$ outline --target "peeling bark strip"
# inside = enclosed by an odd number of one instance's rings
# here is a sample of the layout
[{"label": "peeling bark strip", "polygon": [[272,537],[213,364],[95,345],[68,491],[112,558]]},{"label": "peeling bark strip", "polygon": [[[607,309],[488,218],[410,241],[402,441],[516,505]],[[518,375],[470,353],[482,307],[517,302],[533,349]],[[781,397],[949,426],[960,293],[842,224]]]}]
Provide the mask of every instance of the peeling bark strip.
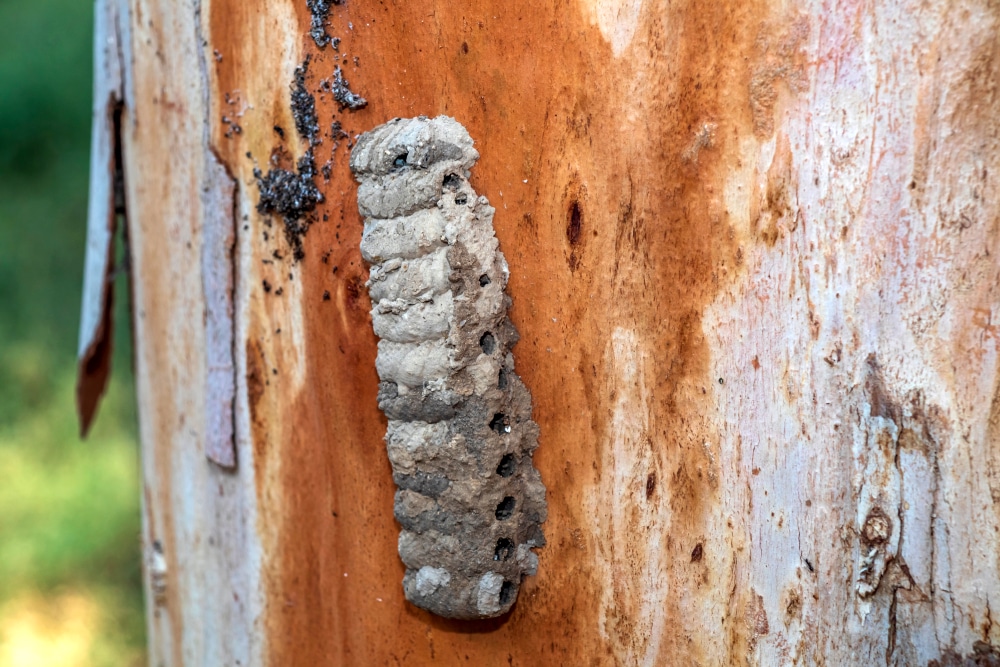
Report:
[{"label": "peeling bark strip", "polygon": [[374,332],[381,338],[376,363],[380,379],[379,406],[389,419],[386,441],[396,486],[395,515],[403,527],[398,550],[407,570],[403,583],[406,598],[418,606],[448,618],[489,618],[506,613],[515,602],[522,575],[536,573],[538,560],[532,549],[545,544],[540,525],[546,518],[545,489],[532,461],[539,428],[531,418],[531,395],[514,370],[511,349],[518,336],[506,314],[511,301],[504,291],[510,273],[491,226],[494,209],[468,185],[469,170],[479,157],[466,130],[451,117],[396,119],[362,136],[352,154],[351,167],[360,184],[358,206],[366,221],[360,251],[372,266],[369,282]]},{"label": "peeling bark strip", "polygon": [[120,121],[123,98],[123,66],[121,60],[120,27],[120,9],[116,0],[99,0],[95,4],[94,64],[94,90],[86,251],[79,337],[76,399],[81,435],[86,435],[95,416],[100,399],[106,388],[111,364],[113,325],[112,321],[114,238],[116,227],[116,199],[121,196]]},{"label": "peeling bark strip", "polygon": [[206,151],[206,180],[202,190],[202,203],[205,214],[202,245],[202,283],[206,307],[205,327],[206,361],[205,415],[206,429],[204,437],[206,456],[212,461],[225,468],[235,468],[236,454],[234,435],[234,420],[235,380],[233,317],[235,218],[235,183],[225,168],[211,151]]}]

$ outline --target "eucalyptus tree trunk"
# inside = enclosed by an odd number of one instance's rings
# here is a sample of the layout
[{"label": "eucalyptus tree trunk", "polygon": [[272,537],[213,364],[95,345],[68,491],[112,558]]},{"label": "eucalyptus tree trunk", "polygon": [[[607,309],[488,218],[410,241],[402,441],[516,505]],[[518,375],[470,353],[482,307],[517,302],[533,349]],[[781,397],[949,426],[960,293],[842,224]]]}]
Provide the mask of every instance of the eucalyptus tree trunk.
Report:
[{"label": "eucalyptus tree trunk", "polygon": [[[341,1],[97,0],[97,91],[89,269],[81,347],[81,405],[87,417],[102,387],[103,305],[117,163],[123,174],[143,463],[143,529],[151,665],[608,665],[949,664],[974,651],[985,662],[1000,635],[991,610],[1000,605],[1000,361],[996,318],[1000,319],[1000,5],[986,0],[707,3],[684,0]],[[530,390],[540,434],[534,461],[547,488],[548,516],[537,575],[526,577],[512,613],[491,621],[444,620],[405,602],[382,413],[355,184],[348,163],[355,137],[392,117],[451,115],[468,129],[481,156],[470,181],[496,207],[495,232],[509,265],[517,372]]]}]

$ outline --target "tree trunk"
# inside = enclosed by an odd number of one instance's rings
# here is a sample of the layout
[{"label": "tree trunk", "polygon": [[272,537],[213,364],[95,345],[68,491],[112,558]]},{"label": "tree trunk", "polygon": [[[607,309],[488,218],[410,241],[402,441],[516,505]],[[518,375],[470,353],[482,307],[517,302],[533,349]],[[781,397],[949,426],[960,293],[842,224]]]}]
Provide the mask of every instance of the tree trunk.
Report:
[{"label": "tree trunk", "polygon": [[[991,1],[730,3],[651,0],[412,2],[358,0],[295,2],[98,0],[98,22],[120,46],[97,52],[121,74],[121,140],[131,264],[144,482],[143,514],[151,665],[509,665],[942,664],[1000,639],[992,610],[1000,605],[1000,361],[996,317],[1000,319],[1000,6]],[[349,150],[356,135],[395,117],[450,115],[467,127],[481,156],[471,184],[496,207],[495,232],[509,264],[517,371],[531,392],[540,435],[535,462],[547,487],[548,516],[538,575],[526,578],[512,613],[493,621],[446,621],[404,602],[384,419],[377,406],[376,353]],[[313,150],[322,202],[289,234],[282,216],[258,213],[261,170],[294,169],[309,147],[296,128],[309,102],[313,95],[322,141]],[[353,111],[330,86],[337,66],[367,106]]]}]

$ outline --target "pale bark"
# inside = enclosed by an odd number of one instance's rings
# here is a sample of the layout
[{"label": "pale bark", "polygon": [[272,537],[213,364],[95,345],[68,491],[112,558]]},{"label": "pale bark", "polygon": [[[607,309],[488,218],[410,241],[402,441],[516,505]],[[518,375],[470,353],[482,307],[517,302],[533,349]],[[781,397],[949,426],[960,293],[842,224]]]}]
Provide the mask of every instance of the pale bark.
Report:
[{"label": "pale bark", "polygon": [[[1000,373],[996,319],[1000,305],[1000,7],[990,2],[703,3],[626,0],[377,3],[355,0],[331,7],[328,28],[346,59],[313,42],[306,2],[130,2],[117,29],[125,64],[122,124],[142,445],[151,660],[154,665],[443,664],[740,664],[919,665],[1000,640],[991,609],[1000,603]],[[330,136],[334,118],[353,136],[393,116],[451,114],[468,128],[482,157],[471,181],[496,206],[495,229],[510,266],[518,370],[532,394],[541,435],[535,460],[548,490],[547,544],[510,617],[480,624],[443,621],[403,601],[383,420],[376,403],[375,344],[346,139]],[[260,216],[253,169],[305,153],[288,104],[295,68],[311,53],[306,88],[316,95],[323,143],[315,148],[318,166],[331,159],[332,177],[315,179],[325,197],[296,262],[276,217]],[[369,105],[351,113],[319,88],[337,64]]]}]

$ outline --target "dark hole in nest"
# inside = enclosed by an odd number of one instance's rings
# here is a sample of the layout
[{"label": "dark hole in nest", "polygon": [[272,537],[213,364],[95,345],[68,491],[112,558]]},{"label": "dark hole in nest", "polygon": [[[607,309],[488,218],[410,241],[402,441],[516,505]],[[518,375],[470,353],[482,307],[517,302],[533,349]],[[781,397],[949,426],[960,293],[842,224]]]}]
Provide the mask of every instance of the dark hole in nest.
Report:
[{"label": "dark hole in nest", "polygon": [[510,559],[514,552],[514,543],[509,538],[500,538],[496,544],[494,555],[494,561],[506,561]]},{"label": "dark hole in nest", "polygon": [[498,520],[502,521],[510,518],[513,514],[516,504],[515,498],[511,496],[507,496],[498,504],[495,511],[495,515]]},{"label": "dark hole in nest", "polygon": [[489,426],[495,432],[500,435],[510,433],[510,427],[507,421],[506,415],[502,413],[496,413],[492,419]]},{"label": "dark hole in nest", "polygon": [[442,183],[442,187],[445,189],[449,189],[453,190],[457,189],[461,185],[461,181],[460,177],[456,174],[451,173],[445,176]]},{"label": "dark hole in nest", "polygon": [[480,347],[485,354],[492,354],[496,348],[496,338],[489,332],[485,332],[480,339]]},{"label": "dark hole in nest", "polygon": [[456,205],[464,205],[468,202],[467,197],[465,194],[460,194],[456,196],[455,201]]},{"label": "dark hole in nest", "polygon": [[499,595],[499,603],[501,606],[505,606],[513,600],[516,590],[515,585],[509,581],[503,581]]},{"label": "dark hole in nest", "polygon": [[513,454],[506,454],[501,460],[498,465],[496,471],[499,476],[506,478],[514,474],[517,464]]},{"label": "dark hole in nest", "polygon": [[488,275],[484,273],[479,278],[479,283],[481,287],[485,287],[491,283],[491,281]]},{"label": "dark hole in nest", "polygon": [[399,168],[404,167],[406,164],[408,156],[405,152],[404,154],[397,155],[393,162],[394,167]]},{"label": "dark hole in nest", "polygon": [[505,370],[501,369],[499,372],[498,381],[498,389],[504,389],[507,387],[508,381],[507,375]]}]

